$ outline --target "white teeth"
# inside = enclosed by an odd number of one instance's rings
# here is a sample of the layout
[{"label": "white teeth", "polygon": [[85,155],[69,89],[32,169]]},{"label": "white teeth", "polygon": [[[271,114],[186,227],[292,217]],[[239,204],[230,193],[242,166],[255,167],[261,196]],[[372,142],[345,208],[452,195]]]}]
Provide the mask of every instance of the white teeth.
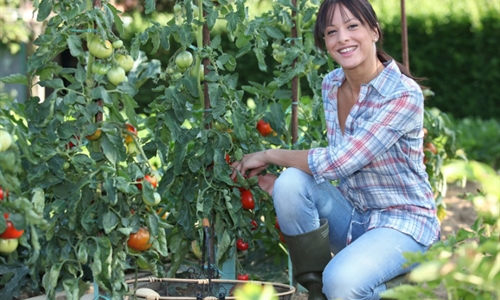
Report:
[{"label": "white teeth", "polygon": [[345,53],[351,51],[355,49],[355,47],[347,47],[349,48],[342,49],[338,52],[342,53]]}]

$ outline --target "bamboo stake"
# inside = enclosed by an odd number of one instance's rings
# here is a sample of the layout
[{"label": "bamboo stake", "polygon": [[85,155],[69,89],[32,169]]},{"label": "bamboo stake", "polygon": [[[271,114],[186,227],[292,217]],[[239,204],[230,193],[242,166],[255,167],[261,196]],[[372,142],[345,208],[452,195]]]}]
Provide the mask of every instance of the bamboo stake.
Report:
[{"label": "bamboo stake", "polygon": [[401,16],[402,36],[402,61],[404,66],[409,70],[410,68],[409,64],[408,43],[407,24],[406,19],[406,15],[405,0],[401,0]]}]

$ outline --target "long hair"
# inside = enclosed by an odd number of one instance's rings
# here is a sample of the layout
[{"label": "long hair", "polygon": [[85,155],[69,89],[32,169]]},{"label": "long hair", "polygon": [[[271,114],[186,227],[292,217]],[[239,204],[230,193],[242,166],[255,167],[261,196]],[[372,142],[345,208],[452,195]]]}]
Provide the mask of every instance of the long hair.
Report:
[{"label": "long hair", "polygon": [[361,24],[370,28],[375,28],[379,35],[377,43],[377,57],[382,63],[393,60],[397,63],[398,67],[403,74],[418,82],[425,79],[414,77],[404,65],[397,61],[382,49],[383,40],[383,36],[376,13],[370,3],[366,0],[324,0],[320,6],[317,14],[317,18],[314,29],[314,38],[316,47],[323,51],[327,51],[324,41],[324,33],[326,28],[332,19],[336,8],[342,9],[341,14],[345,16],[344,8],[351,12],[361,23]]}]

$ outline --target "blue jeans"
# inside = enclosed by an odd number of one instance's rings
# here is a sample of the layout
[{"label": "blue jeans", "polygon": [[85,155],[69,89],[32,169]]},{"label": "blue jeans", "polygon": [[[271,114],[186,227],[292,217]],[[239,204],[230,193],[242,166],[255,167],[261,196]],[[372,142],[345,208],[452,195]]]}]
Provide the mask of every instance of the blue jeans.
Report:
[{"label": "blue jeans", "polygon": [[403,252],[424,252],[428,248],[416,242],[412,237],[391,228],[379,228],[367,230],[370,215],[372,211],[362,212],[357,211],[335,186],[328,182],[317,184],[312,176],[295,168],[290,168],[282,172],[275,183],[273,193],[274,204],[281,230],[285,235],[295,235],[311,231],[319,227],[319,219],[324,218],[328,219],[330,249],[334,256],[323,271],[323,292],[328,299],[380,299],[379,293],[386,290],[385,282],[409,271],[412,267],[403,267],[406,261]]}]

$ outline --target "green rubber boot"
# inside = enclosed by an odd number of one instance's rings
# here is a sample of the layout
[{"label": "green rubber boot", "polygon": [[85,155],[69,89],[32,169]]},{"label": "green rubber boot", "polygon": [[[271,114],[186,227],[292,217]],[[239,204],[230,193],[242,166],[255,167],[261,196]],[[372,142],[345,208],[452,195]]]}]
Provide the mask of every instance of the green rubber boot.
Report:
[{"label": "green rubber boot", "polygon": [[320,227],[310,232],[292,236],[283,235],[287,245],[293,269],[293,276],[296,281],[309,291],[308,300],[326,300],[325,296],[322,292],[322,272],[332,257],[329,247],[329,240],[328,236],[329,230],[327,219],[320,219]]}]

